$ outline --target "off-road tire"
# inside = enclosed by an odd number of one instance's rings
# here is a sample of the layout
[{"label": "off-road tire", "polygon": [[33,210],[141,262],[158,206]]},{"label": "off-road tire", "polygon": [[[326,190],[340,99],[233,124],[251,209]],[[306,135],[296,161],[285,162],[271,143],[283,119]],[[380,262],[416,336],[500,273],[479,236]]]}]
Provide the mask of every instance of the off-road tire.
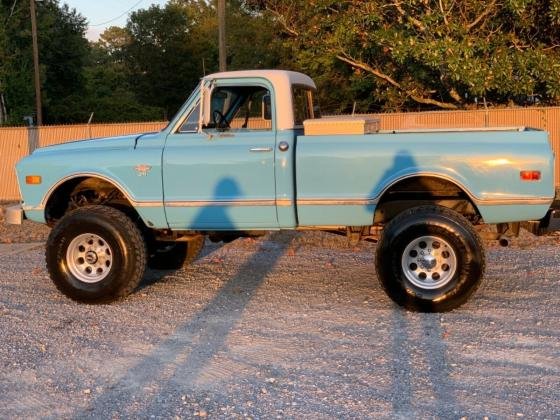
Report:
[{"label": "off-road tire", "polygon": [[[445,207],[428,205],[411,208],[398,215],[387,224],[382,234],[376,253],[376,270],[379,281],[390,298],[398,304],[410,310],[425,312],[442,312],[451,310],[460,306],[474,293],[480,284],[484,273],[485,265],[484,247],[479,235],[468,220],[458,213]],[[424,251],[418,246],[431,247],[435,241],[439,247],[442,242],[449,251],[446,255],[439,251],[439,257],[426,256],[432,260],[418,260],[418,266],[411,258]],[[439,287],[431,277],[436,271],[447,268],[447,273],[441,270],[442,276],[448,275],[446,282]],[[450,271],[449,266],[443,258],[447,255],[454,263],[454,271]],[[426,248],[426,253],[431,252],[436,253],[440,250]],[[427,276],[428,280],[421,278],[417,281],[416,276]],[[425,243],[421,238],[431,238],[432,244],[428,239]],[[430,289],[430,281],[434,282],[434,288]],[[424,269],[429,263],[435,266]]]},{"label": "off-road tire", "polygon": [[205,237],[201,235],[184,242],[169,242],[155,241],[150,244],[148,252],[148,267],[152,269],[169,270],[179,269],[186,265],[188,265],[195,261],[204,247]]},{"label": "off-road tire", "polygon": [[[113,301],[128,295],[136,288],[143,277],[146,266],[147,252],[145,242],[137,225],[121,211],[107,206],[94,205],[79,208],[67,214],[54,226],[47,240],[46,253],[46,261],[49,274],[55,285],[63,294],[76,301],[87,303],[103,303]],[[72,272],[82,268],[75,262],[67,260],[75,246],[71,246],[75,240],[79,240],[87,235],[97,238],[101,238],[109,260],[107,272],[101,280],[85,282]],[[83,261],[82,257],[78,258]]]}]

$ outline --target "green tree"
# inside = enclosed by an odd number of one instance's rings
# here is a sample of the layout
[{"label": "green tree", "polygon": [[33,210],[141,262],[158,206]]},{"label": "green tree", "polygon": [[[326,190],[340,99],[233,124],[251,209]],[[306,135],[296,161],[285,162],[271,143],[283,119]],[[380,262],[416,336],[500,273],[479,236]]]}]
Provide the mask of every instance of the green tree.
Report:
[{"label": "green tree", "polygon": [[[31,47],[31,30],[23,27],[22,7],[15,2],[7,0],[0,0],[0,47],[0,97],[2,101],[2,124],[10,123],[23,124],[22,115],[31,115],[33,111],[33,82]],[[28,35],[29,47],[21,39]],[[24,58],[25,52],[29,52],[29,61]],[[29,26],[29,14],[26,20]]]},{"label": "green tree", "polygon": [[84,70],[84,75],[86,82],[86,100],[85,107],[89,113],[93,113],[93,121],[101,122],[146,121],[163,119],[164,111],[160,108],[141,104],[135,94],[130,82],[130,75],[125,60],[125,50],[132,41],[130,33],[124,28],[112,26],[104,31],[97,42],[91,43],[89,61]]},{"label": "green tree", "polygon": [[[122,50],[125,64],[129,73],[130,83],[135,94],[142,104],[163,108],[168,118],[177,110],[188,94],[198,83],[201,77],[218,69],[218,35],[216,3],[202,0],[173,0],[164,7],[155,6],[135,12],[131,16],[126,27],[130,40]],[[274,39],[274,26],[268,16],[246,7],[241,1],[232,0],[228,2],[227,17],[228,70],[277,67],[281,61],[278,51],[270,48]]]},{"label": "green tree", "polygon": [[471,107],[479,99],[497,105],[518,103],[526,104],[537,98],[543,104],[560,105],[560,0],[478,0],[462,1],[440,0],[348,1],[316,0],[308,2],[287,0],[256,1],[245,3],[270,15],[283,35],[282,44],[291,50],[292,60],[286,63],[315,75],[322,87],[331,86],[324,100],[342,110],[348,110],[355,96],[360,111],[380,109],[393,110],[434,108],[453,109]]},{"label": "green tree", "polygon": [[[37,3],[38,36],[41,68],[40,66],[43,98],[43,107],[46,123],[79,121],[84,119],[81,105],[84,91],[84,82],[82,71],[88,52],[88,44],[85,38],[86,20],[67,5],[60,5],[58,0],[46,0]],[[23,116],[34,114],[34,90],[32,48],[29,4],[23,1],[0,0],[2,11],[0,18],[3,23],[0,33],[0,86],[4,98],[8,115],[7,121],[13,124],[21,124]]]},{"label": "green tree", "polygon": [[190,37],[188,16],[182,8],[174,4],[169,4],[164,7],[155,6],[132,13],[126,28],[130,35],[131,42],[125,47],[125,59],[130,75],[130,80],[135,94],[141,103],[162,108],[168,119],[176,111],[190,89],[195,86],[202,67],[198,56],[193,56]]},{"label": "green tree", "polygon": [[75,9],[71,9],[65,4],[61,5],[56,1],[43,1],[38,10],[39,16],[38,25],[40,48],[40,57],[43,63],[43,82],[44,110],[46,120],[52,123],[65,122],[84,122],[87,118],[87,111],[82,107],[85,91],[85,81],[83,75],[83,71],[89,52],[89,46],[85,34],[87,27],[85,18],[78,14]]},{"label": "green tree", "polygon": [[[228,70],[277,68],[282,66],[283,56],[286,52],[276,40],[278,33],[273,20],[268,15],[257,12],[246,6],[244,2],[237,0],[229,0],[226,4],[226,27],[227,60]],[[217,41],[218,31],[215,7],[211,11],[212,32],[207,35],[212,35],[212,39]]]}]

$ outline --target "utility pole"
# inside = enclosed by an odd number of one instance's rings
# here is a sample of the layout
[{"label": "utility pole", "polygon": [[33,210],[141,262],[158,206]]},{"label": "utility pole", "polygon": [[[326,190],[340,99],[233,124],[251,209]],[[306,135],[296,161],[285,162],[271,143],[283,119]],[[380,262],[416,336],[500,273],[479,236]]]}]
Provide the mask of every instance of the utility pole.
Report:
[{"label": "utility pole", "polygon": [[226,71],[227,66],[226,61],[227,54],[226,53],[226,9],[225,0],[217,0],[218,6],[218,15],[219,37],[219,71]]},{"label": "utility pole", "polygon": [[36,15],[35,0],[30,0],[30,7],[32,30],[33,53],[34,69],[35,90],[36,108],[36,125],[41,126],[43,122],[42,115],[41,87],[40,77],[39,58],[38,47],[37,30]]}]

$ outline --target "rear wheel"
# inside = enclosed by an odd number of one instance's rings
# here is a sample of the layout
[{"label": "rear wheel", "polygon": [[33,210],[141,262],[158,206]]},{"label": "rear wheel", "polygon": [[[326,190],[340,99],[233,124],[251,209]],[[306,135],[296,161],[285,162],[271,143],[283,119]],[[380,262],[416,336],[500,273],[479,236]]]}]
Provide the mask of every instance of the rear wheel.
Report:
[{"label": "rear wheel", "polygon": [[124,213],[114,208],[103,206],[86,206],[77,209],[64,216],[53,228],[47,241],[46,258],[47,267],[51,278],[58,289],[67,296],[78,301],[92,303],[111,301],[128,295],[136,288],[143,276],[146,264],[146,248],[140,230]]},{"label": "rear wheel", "polygon": [[478,287],[483,276],[485,265],[485,257],[482,243],[479,236],[470,223],[461,215],[447,208],[436,206],[419,206],[403,212],[390,221],[385,228],[376,254],[376,269],[381,284],[389,296],[398,304],[412,310],[428,312],[438,312],[451,310],[463,304]]}]

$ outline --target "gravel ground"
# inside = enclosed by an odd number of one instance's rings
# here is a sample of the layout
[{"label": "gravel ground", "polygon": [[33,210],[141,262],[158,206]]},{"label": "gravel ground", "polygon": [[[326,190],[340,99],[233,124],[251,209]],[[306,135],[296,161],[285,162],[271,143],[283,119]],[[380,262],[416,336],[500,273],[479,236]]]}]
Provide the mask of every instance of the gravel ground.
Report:
[{"label": "gravel ground", "polygon": [[258,240],[243,239],[223,246],[208,243],[200,259],[190,267],[175,272],[149,271],[140,289],[124,301],[108,305],[78,305],[58,293],[50,281],[44,267],[42,239],[48,230],[33,224],[10,228],[0,224],[0,351],[0,418],[190,418],[194,416],[216,418],[429,418],[560,418],[560,310],[558,237],[517,240],[512,248],[488,247],[488,271],[482,286],[465,306],[446,315],[407,313],[392,304],[380,288],[374,275],[374,245],[364,244],[349,250],[344,238],[321,234],[272,234]]},{"label": "gravel ground", "polygon": [[5,208],[11,203],[0,203],[0,244],[5,243],[21,243],[45,241],[50,231],[48,227],[44,225],[25,220],[24,221],[22,226],[8,225],[4,223]]}]

